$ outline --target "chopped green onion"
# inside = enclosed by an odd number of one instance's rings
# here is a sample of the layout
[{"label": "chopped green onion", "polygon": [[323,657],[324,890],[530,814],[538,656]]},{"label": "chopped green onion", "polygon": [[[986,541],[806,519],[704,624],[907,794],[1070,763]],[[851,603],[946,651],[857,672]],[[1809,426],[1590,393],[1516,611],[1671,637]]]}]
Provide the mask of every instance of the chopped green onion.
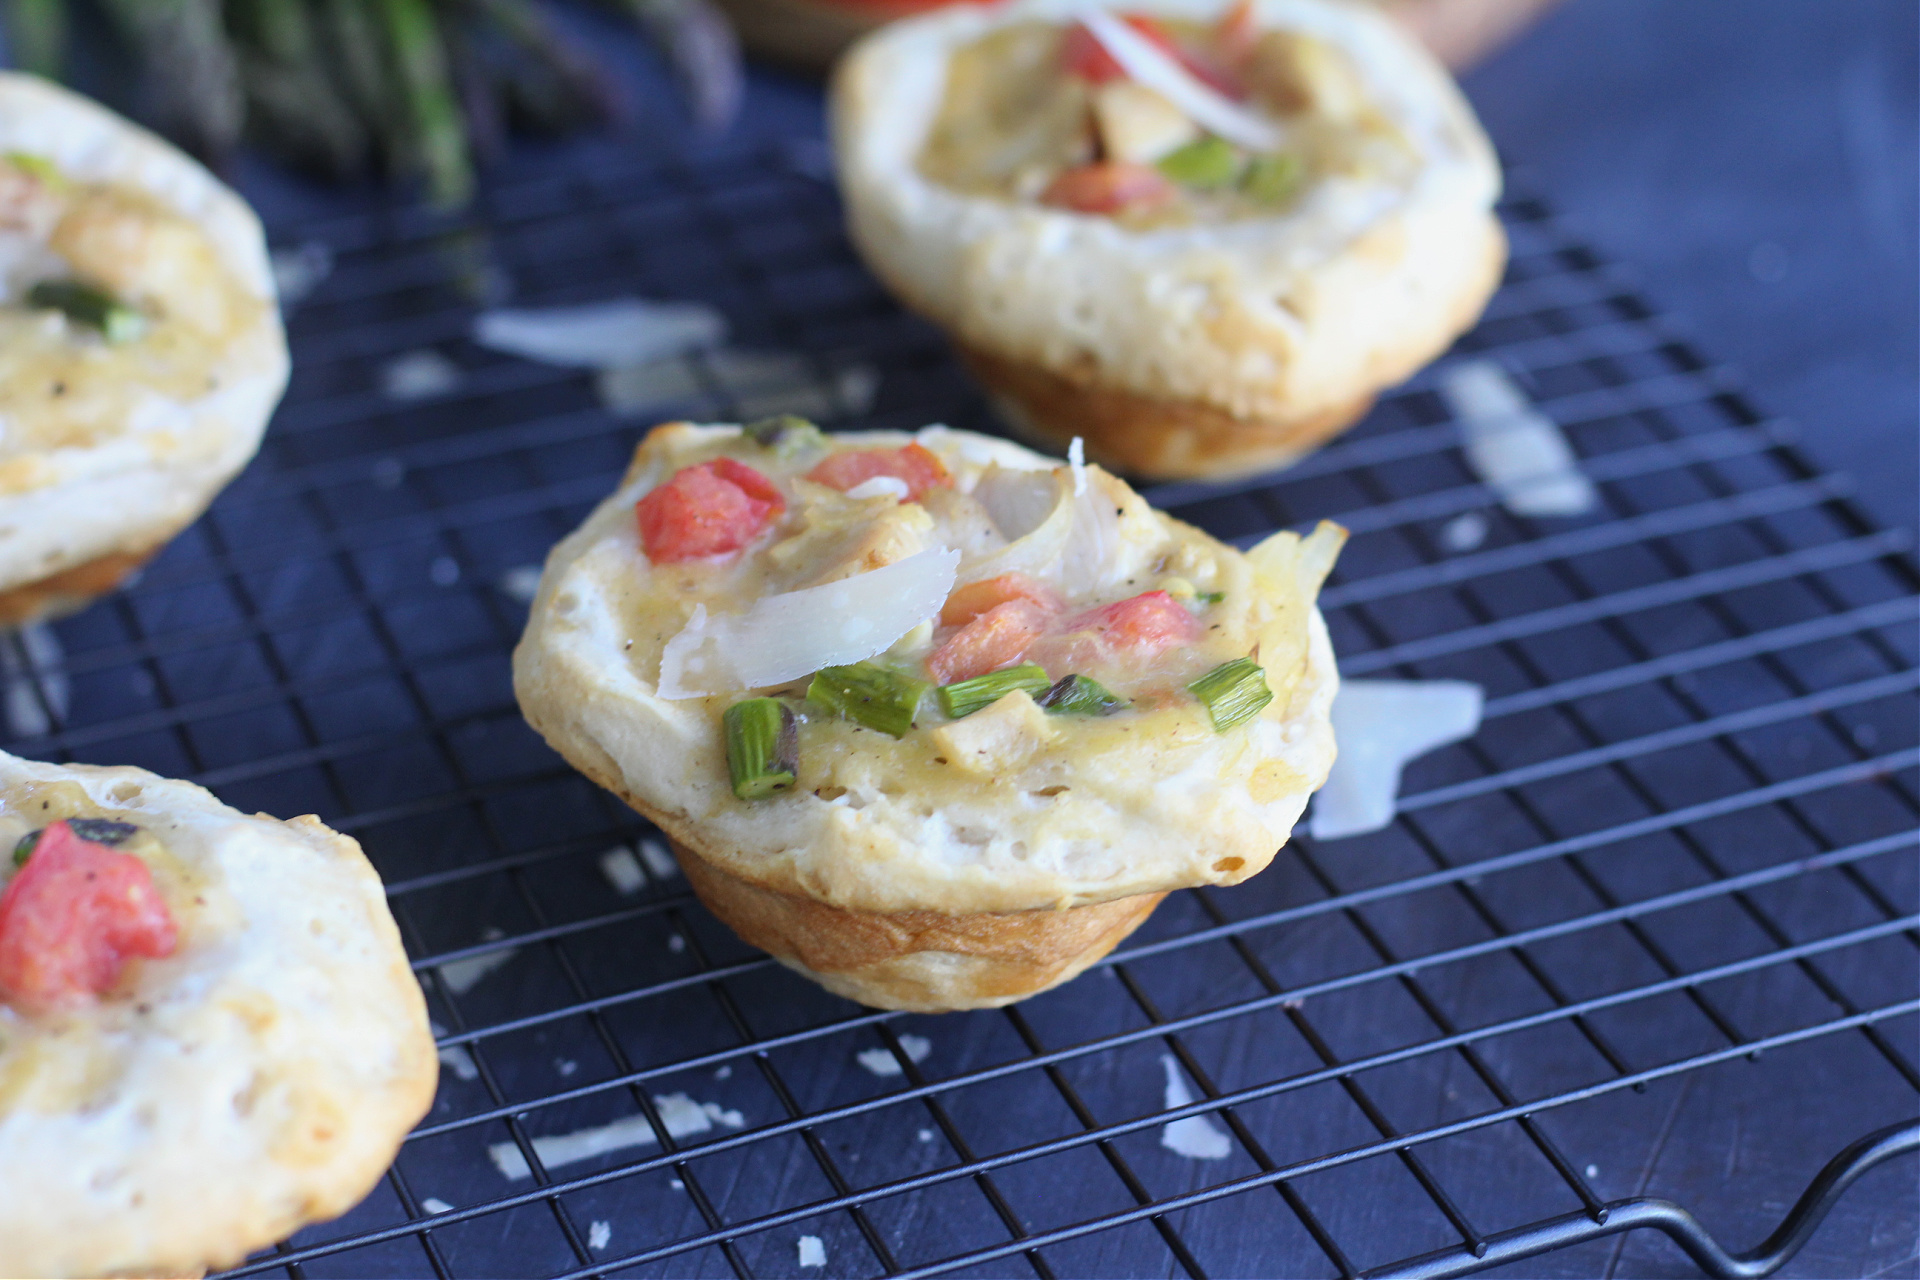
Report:
[{"label": "chopped green onion", "polygon": [[793,713],[784,703],[772,698],[753,698],[734,704],[722,714],[729,771],[734,794],[745,801],[759,799],[794,785],[798,764],[798,730]]},{"label": "chopped green onion", "polygon": [[1157,163],[1158,170],[1167,177],[1185,186],[1205,189],[1223,186],[1233,182],[1239,168],[1239,157],[1233,146],[1221,138],[1208,136],[1182,146],[1162,157]]},{"label": "chopped green onion", "polygon": [[19,867],[24,865],[34,850],[40,838],[44,833],[44,828],[31,831],[21,837],[14,847],[12,858],[13,866]]},{"label": "chopped green onion", "polygon": [[68,826],[74,835],[89,842],[110,846],[121,845],[137,834],[140,828],[134,824],[106,819],[81,819],[68,819]]},{"label": "chopped green onion", "polygon": [[1273,695],[1266,682],[1263,670],[1248,656],[1221,664],[1186,687],[1207,706],[1215,732],[1224,732],[1255,715],[1272,700]]},{"label": "chopped green onion", "polygon": [[760,446],[774,450],[781,458],[787,458],[803,451],[825,445],[825,436],[814,423],[796,415],[782,414],[744,425],[742,429],[743,434]]},{"label": "chopped green onion", "polygon": [[1015,690],[1025,690],[1034,695],[1047,689],[1052,681],[1038,664],[1027,663],[990,672],[984,675],[939,687],[938,695],[942,710],[949,716],[956,719],[964,717],[987,706]]},{"label": "chopped green onion", "polygon": [[851,665],[823,668],[815,674],[805,695],[808,703],[898,738],[911,728],[921,700],[932,686],[928,683],[867,661]]},{"label": "chopped green onion", "polygon": [[1194,601],[1200,605],[1207,606],[1220,603],[1225,597],[1225,593],[1220,591],[1198,592],[1193,596]]},{"label": "chopped green onion", "polygon": [[1053,685],[1036,702],[1052,714],[1097,715],[1102,716],[1114,713],[1128,705],[1128,701],[1116,695],[1092,678],[1078,674],[1072,674]]},{"label": "chopped green onion", "polygon": [[64,176],[55,164],[48,158],[32,153],[16,150],[4,152],[4,160],[14,168],[34,178],[50,189],[59,190],[65,186]]},{"label": "chopped green onion", "polygon": [[1290,155],[1259,155],[1251,161],[1241,178],[1241,190],[1252,199],[1265,205],[1281,205],[1295,194],[1304,175],[1303,166],[1297,157]]},{"label": "chopped green onion", "polygon": [[49,281],[34,285],[28,293],[27,301],[32,307],[62,311],[70,320],[98,329],[109,343],[119,343],[138,339],[147,329],[147,319],[137,310],[119,302],[106,292],[75,281]]}]

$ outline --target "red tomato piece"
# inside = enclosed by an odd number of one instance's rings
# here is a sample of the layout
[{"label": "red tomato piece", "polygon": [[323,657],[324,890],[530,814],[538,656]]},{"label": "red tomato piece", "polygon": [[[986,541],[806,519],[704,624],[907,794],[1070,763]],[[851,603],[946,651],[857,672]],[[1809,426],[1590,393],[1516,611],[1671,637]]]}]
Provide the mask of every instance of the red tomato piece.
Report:
[{"label": "red tomato piece", "polygon": [[1249,58],[1260,35],[1255,20],[1253,0],[1237,0],[1219,20],[1214,30],[1214,39],[1224,61],[1231,66],[1239,66]]},{"label": "red tomato piece", "polygon": [[1192,614],[1164,591],[1154,591],[1087,611],[1066,620],[1030,647],[1028,657],[1058,676],[1076,672],[1097,676],[1117,664],[1136,667],[1171,649],[1197,641],[1203,634],[1202,626]]},{"label": "red tomato piece", "polygon": [[941,611],[940,620],[944,625],[963,626],[994,607],[1012,600],[1025,600],[1050,613],[1058,613],[1063,607],[1063,601],[1051,587],[1025,574],[1015,572],[961,585],[951,593]]},{"label": "red tomato piece", "polygon": [[1051,618],[1045,610],[1027,600],[1010,600],[986,610],[947,639],[928,657],[928,666],[936,681],[942,685],[972,678],[1020,662],[1030,646],[1046,632]]},{"label": "red tomato piece", "polygon": [[652,490],[635,505],[644,552],[655,563],[671,563],[734,552],[748,544],[786,508],[783,496],[767,477],[750,467],[725,457],[681,470],[666,483]]},{"label": "red tomato piece", "polygon": [[1177,187],[1155,168],[1142,164],[1102,160],[1061,171],[1040,194],[1041,203],[1082,213],[1111,214],[1130,207],[1158,203],[1176,195]]},{"label": "red tomato piece", "polygon": [[178,930],[144,863],[138,858],[77,837],[63,820],[45,829],[29,858],[0,897],[0,999],[26,1010],[39,1011],[81,1003],[114,987],[129,957],[168,957],[175,948]]},{"label": "red tomato piece", "polygon": [[1175,645],[1197,640],[1202,634],[1201,624],[1191,612],[1164,591],[1156,590],[1088,611],[1069,622],[1065,630],[1092,632],[1114,649],[1149,655],[1158,653]]},{"label": "red tomato piece", "polygon": [[831,454],[808,473],[806,478],[844,492],[872,478],[883,476],[900,479],[909,486],[908,500],[917,501],[928,489],[951,486],[951,476],[937,455],[916,443],[897,449],[847,450]]}]

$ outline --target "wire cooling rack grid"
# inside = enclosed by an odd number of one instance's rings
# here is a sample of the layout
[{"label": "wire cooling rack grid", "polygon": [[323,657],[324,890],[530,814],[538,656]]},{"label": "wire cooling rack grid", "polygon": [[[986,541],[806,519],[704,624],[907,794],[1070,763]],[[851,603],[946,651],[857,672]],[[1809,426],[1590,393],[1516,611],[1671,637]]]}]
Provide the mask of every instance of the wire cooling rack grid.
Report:
[{"label": "wire cooling rack grid", "polygon": [[[1580,520],[1517,520],[1463,467],[1456,431],[1424,378],[1388,397],[1362,427],[1282,476],[1153,492],[1178,515],[1232,539],[1331,515],[1355,532],[1323,603],[1348,675],[1477,680],[1489,693],[1484,729],[1408,770],[1398,823],[1377,835],[1321,844],[1299,836],[1248,886],[1177,894],[1113,958],[1068,987],[999,1013],[891,1017],[842,1003],[741,946],[695,903],[638,820],[561,764],[519,720],[507,678],[528,567],[608,490],[646,422],[607,413],[587,376],[487,354],[465,339],[473,312],[450,277],[483,250],[419,211],[393,208],[282,230],[281,243],[328,245],[336,268],[292,316],[294,384],[258,462],[128,591],[56,627],[60,651],[12,640],[14,748],[30,755],[137,764],[201,781],[239,807],[319,815],[361,839],[384,876],[443,1039],[437,1104],[368,1202],[240,1268],[297,1275],[1446,1275],[1530,1255],[1526,1275],[1672,1274],[1688,1265],[1656,1225],[1703,1265],[1770,1232],[1829,1155],[1916,1112],[1915,574],[1900,537],[1870,528],[1735,388],[1639,302],[1631,286],[1523,197],[1504,209],[1515,246],[1507,284],[1461,350],[1499,360],[1569,433],[1603,508]],[[475,213],[519,301],[551,304],[623,294],[708,301],[729,315],[739,348],[799,355],[810,397],[844,394],[850,370],[880,374],[872,425],[993,427],[933,331],[902,316],[852,258],[814,161],[775,149],[497,186]],[[1801,1275],[1911,1274],[1920,1216],[1910,1167],[1867,1175],[1790,1265]],[[456,363],[461,384],[417,403],[383,397],[379,372],[396,355],[430,347]],[[744,395],[723,359],[690,357],[687,415],[729,418]],[[1903,1129],[1837,1165],[1832,1190],[1914,1139]],[[1446,523],[1471,512],[1486,523],[1478,547],[1449,551]],[[1795,1249],[1833,1196],[1815,1193],[1777,1252]]]}]

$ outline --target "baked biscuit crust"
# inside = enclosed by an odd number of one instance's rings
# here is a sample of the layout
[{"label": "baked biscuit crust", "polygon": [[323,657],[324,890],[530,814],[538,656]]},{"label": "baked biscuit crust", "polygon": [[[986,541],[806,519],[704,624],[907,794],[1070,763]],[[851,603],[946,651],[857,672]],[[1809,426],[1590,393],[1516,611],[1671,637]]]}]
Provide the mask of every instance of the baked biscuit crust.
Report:
[{"label": "baked biscuit crust", "polygon": [[[979,363],[1026,375],[993,383],[1029,429],[1058,439],[1081,434],[1095,453],[1146,476],[1213,476],[1249,471],[1289,455],[1275,436],[1323,434],[1436,355],[1478,315],[1499,279],[1506,244],[1491,210],[1501,183],[1491,147],[1457,89],[1431,56],[1385,17],[1329,0],[1254,0],[1258,25],[1298,29],[1342,48],[1365,79],[1370,99],[1408,138],[1420,159],[1410,186],[1355,178],[1321,181],[1286,212],[1253,221],[1129,231],[1111,219],[952,190],[924,178],[916,163],[941,105],[946,63],[954,52],[1001,25],[1027,20],[1072,21],[1074,0],[1025,0],[995,7],[956,6],[893,25],[860,41],[841,64],[833,84],[833,133],[851,235],[871,268],[905,304],[936,322]],[[1074,423],[1054,419],[1059,397],[1022,391],[1044,374],[1079,390],[1126,397],[1126,408]],[[1212,20],[1214,0],[1152,0],[1141,10],[1159,17]],[[1177,438],[1156,446],[1156,430]]]},{"label": "baked biscuit crust", "polygon": [[366,1195],[433,1098],[438,1065],[419,984],[411,972],[377,876],[355,843],[308,816],[285,821],[240,814],[198,787],[135,769],[44,765],[0,754],[0,837],[6,844],[60,816],[98,816],[136,823],[157,836],[166,852],[154,868],[181,930],[174,955],[130,966],[119,992],[80,1010],[30,1019],[0,1005],[0,1274],[20,1276],[185,1275],[225,1266],[311,1222],[338,1216]]},{"label": "baked biscuit crust", "polygon": [[[0,153],[19,152],[48,159],[71,181],[119,184],[139,190],[200,227],[227,273],[263,305],[257,318],[230,334],[208,370],[212,389],[198,398],[167,409],[162,429],[126,427],[88,443],[11,456],[0,467],[0,591],[25,590],[5,620],[13,623],[73,610],[90,599],[67,579],[46,590],[47,581],[83,568],[148,555],[201,514],[216,493],[252,457],[287,380],[288,360],[263,233],[251,208],[198,164],[158,138],[78,95],[30,75],[0,72]],[[120,579],[102,572],[79,579],[109,590]]]}]

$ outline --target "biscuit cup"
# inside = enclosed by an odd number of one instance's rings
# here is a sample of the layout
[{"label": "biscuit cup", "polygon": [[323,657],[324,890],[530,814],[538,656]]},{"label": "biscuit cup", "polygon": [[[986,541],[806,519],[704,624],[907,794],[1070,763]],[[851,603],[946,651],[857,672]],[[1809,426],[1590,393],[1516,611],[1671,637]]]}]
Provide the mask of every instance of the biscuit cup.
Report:
[{"label": "biscuit cup", "polygon": [[[1328,525],[1307,540],[1281,533],[1247,556],[1157,512],[1099,467],[1062,465],[1002,441],[944,429],[814,436],[794,454],[730,428],[670,424],[644,441],[621,487],[550,555],[515,661],[515,691],[527,720],[565,759],[664,830],[696,895],[742,938],[832,991],[873,1007],[933,1011],[1001,1006],[1069,980],[1108,953],[1174,888],[1238,883],[1267,865],[1332,763],[1333,656],[1312,600],[1343,535]],[[694,494],[723,495],[725,475],[784,502],[737,551],[673,560],[657,545],[659,511]],[[1003,639],[1020,626],[1016,649],[980,650]],[[831,663],[793,656],[831,648]],[[742,728],[750,709],[765,733]]]},{"label": "biscuit cup", "polygon": [[[1377,395],[1433,359],[1477,318],[1501,277],[1507,245],[1493,210],[1501,179],[1490,144],[1448,74],[1399,26],[1361,7],[1322,0],[1251,0],[1246,101],[1212,100],[1268,151],[1224,139],[1139,82],[1084,79],[1072,60],[1084,11],[1071,0],[1021,0],[1000,6],[955,6],[893,24],[862,39],[839,65],[832,92],[833,133],[850,234],[867,264],[905,305],[942,326],[1013,427],[1049,449],[1082,437],[1089,456],[1126,473],[1158,478],[1218,478],[1285,465],[1360,418]],[[1223,8],[1212,0],[1150,0],[1127,13],[1160,22],[1175,37],[1204,42]]]}]

